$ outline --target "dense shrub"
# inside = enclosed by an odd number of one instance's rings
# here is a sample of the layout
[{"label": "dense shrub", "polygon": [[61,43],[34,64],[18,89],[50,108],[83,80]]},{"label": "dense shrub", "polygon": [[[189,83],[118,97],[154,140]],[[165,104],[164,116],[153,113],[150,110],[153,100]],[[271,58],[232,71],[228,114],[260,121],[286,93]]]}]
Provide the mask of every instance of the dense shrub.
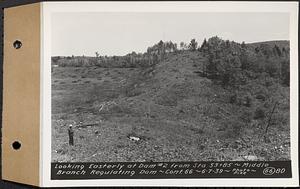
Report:
[{"label": "dense shrub", "polygon": [[253,114],[252,110],[246,109],[242,109],[240,115],[239,113],[239,117],[244,123],[248,123],[247,124],[251,122],[253,118]]},{"label": "dense shrub", "polygon": [[258,109],[257,107],[254,113],[254,117],[252,118],[257,119],[264,119],[266,115],[265,114],[265,110],[262,108],[258,107]]},{"label": "dense shrub", "polygon": [[250,93],[249,93],[243,98],[245,98],[244,101],[244,105],[247,107],[251,107],[253,99]]},{"label": "dense shrub", "polygon": [[[208,59],[204,70],[209,78],[221,80],[223,86],[232,86],[244,84],[250,79],[258,73],[267,73],[270,77],[280,79],[283,84],[289,85],[289,54],[284,52],[276,45],[273,47],[267,44],[263,44],[253,49],[249,47],[244,43],[240,44],[235,42],[225,41],[216,36],[207,40],[205,39],[201,46],[200,50],[205,54]],[[270,85],[267,82],[266,85]]]},{"label": "dense shrub", "polygon": [[252,95],[248,92],[247,93],[243,92],[236,92],[238,91],[235,92],[231,95],[229,97],[229,102],[232,104],[236,104],[242,106],[251,107],[253,103],[253,99]]},{"label": "dense shrub", "polygon": [[220,124],[223,125],[224,125],[225,129],[224,133],[222,135],[223,138],[226,138],[235,139],[240,137],[242,133],[244,127],[244,123],[243,123],[236,117],[234,116],[228,119],[229,120],[225,120]]},{"label": "dense shrub", "polygon": [[235,93],[231,95],[229,101],[230,103],[235,104],[237,101],[237,94]]}]

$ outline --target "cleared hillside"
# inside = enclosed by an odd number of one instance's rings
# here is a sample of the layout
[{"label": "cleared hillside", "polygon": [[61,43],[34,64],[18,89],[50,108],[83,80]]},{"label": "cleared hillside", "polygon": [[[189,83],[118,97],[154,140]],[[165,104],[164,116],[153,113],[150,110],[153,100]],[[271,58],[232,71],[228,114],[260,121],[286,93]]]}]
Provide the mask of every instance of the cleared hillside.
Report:
[{"label": "cleared hillside", "polygon": [[288,49],[290,46],[290,44],[288,40],[278,40],[276,41],[269,41],[261,42],[249,43],[245,44],[248,46],[258,47],[261,45],[267,45],[272,46],[272,47],[276,45],[282,49],[283,48],[284,48]]}]

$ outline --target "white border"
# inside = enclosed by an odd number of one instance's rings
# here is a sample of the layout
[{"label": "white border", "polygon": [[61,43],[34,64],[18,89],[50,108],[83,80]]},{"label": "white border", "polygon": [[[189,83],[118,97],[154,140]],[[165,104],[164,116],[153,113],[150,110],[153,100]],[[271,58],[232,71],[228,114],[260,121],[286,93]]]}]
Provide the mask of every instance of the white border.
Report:
[{"label": "white border", "polygon": [[[43,2],[41,16],[42,34],[41,63],[41,126],[41,164],[40,185],[44,187],[65,186],[209,186],[213,187],[222,186],[243,186],[241,187],[251,186],[286,187],[299,185],[298,164],[298,34],[298,2]],[[51,14],[55,12],[285,12],[290,13],[290,28],[291,70],[290,103],[291,117],[290,121],[291,125],[291,142],[292,172],[293,178],[289,179],[195,179],[132,179],[126,180],[122,179],[88,180],[50,180],[51,146],[51,66],[50,62],[51,58]]]}]

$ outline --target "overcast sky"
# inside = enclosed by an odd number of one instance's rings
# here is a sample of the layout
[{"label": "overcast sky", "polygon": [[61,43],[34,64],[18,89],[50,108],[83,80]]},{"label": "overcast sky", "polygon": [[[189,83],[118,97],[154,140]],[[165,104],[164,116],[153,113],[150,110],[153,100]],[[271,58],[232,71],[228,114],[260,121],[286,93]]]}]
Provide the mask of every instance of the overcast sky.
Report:
[{"label": "overcast sky", "polygon": [[193,37],[201,44],[204,38],[208,38],[216,35],[224,39],[233,40],[239,42],[253,42],[273,40],[289,40],[289,13],[182,13],[81,13],[77,13],[54,13],[52,16],[52,55],[57,56],[59,55],[64,56],[79,55],[94,56],[96,51],[103,55],[124,55],[133,51],[138,52],[145,52],[149,46],[152,46],[160,40],[166,41],[170,40],[179,44],[182,41],[188,43]]}]

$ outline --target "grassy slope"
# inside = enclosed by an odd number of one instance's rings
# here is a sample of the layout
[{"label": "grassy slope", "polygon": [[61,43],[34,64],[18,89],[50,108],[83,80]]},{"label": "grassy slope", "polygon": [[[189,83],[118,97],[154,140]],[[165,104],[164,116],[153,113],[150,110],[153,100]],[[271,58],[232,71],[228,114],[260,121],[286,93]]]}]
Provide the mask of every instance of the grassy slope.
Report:
[{"label": "grassy slope", "polygon": [[[288,129],[281,130],[275,129],[270,131],[271,143],[262,143],[260,134],[262,129],[258,126],[248,125],[243,128],[242,135],[236,136],[234,132],[227,127],[228,121],[238,114],[239,108],[227,102],[228,91],[212,83],[209,79],[200,77],[194,72],[205,60],[199,52],[191,52],[185,51],[178,54],[168,54],[166,59],[155,67],[142,70],[135,69],[83,68],[53,68],[52,85],[53,89],[52,100],[53,136],[52,161],[193,161],[216,160],[237,160],[246,155],[254,155],[261,159],[267,160],[289,158]],[[72,123],[75,127],[75,147],[68,147],[67,127]],[[112,101],[116,103],[99,112],[101,103]],[[83,128],[77,127],[82,124],[96,123],[96,125]],[[129,140],[129,136],[138,137],[142,140],[136,142]]]}]

